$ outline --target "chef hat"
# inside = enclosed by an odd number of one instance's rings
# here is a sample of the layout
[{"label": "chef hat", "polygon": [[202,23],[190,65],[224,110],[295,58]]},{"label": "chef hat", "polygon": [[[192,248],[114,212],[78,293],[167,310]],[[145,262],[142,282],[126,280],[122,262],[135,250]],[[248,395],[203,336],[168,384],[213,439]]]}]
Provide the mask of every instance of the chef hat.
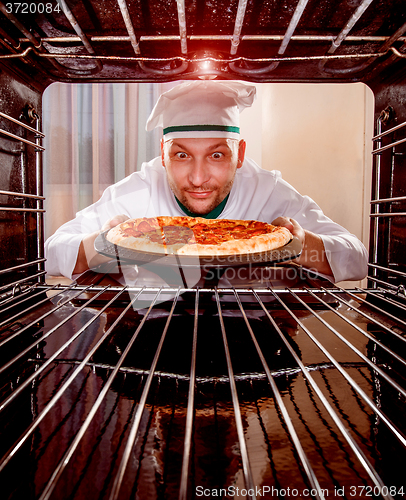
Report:
[{"label": "chef hat", "polygon": [[159,98],[146,124],[146,130],[151,130],[158,126],[163,126],[164,141],[175,138],[239,138],[239,113],[246,107],[251,106],[255,98],[256,90],[255,86],[247,83],[231,81],[215,81],[206,80],[202,81],[189,81],[181,84],[162,94]]}]

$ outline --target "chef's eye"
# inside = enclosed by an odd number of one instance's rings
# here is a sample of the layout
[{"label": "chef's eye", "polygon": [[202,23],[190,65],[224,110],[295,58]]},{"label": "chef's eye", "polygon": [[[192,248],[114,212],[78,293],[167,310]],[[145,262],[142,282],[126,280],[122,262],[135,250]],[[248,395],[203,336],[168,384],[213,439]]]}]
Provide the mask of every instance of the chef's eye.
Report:
[{"label": "chef's eye", "polygon": [[183,152],[177,152],[176,154],[177,158],[182,159],[186,159],[188,157],[187,153]]},{"label": "chef's eye", "polygon": [[224,155],[222,155],[224,154],[220,152],[216,152],[212,154],[212,158],[218,160],[218,159],[222,159]]}]

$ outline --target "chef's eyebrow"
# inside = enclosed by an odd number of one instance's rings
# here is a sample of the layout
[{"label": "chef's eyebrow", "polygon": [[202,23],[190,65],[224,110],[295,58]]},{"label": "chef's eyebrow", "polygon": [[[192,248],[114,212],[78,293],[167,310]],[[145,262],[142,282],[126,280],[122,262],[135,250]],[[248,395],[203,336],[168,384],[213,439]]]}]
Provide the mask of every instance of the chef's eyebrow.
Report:
[{"label": "chef's eyebrow", "polygon": [[[230,144],[227,142],[219,142],[207,148],[207,149],[212,150],[217,149],[221,147],[226,147],[231,150]],[[176,140],[172,140],[171,146],[173,147],[174,146],[183,149],[188,150],[188,149],[187,145],[182,144],[181,142],[177,142]]]},{"label": "chef's eyebrow", "polygon": [[186,149],[186,147],[182,144],[174,140],[172,140],[171,144],[169,145],[173,147],[174,146],[184,149]]},{"label": "chef's eyebrow", "polygon": [[227,142],[224,142],[220,143],[213,145],[213,147],[209,149],[216,149],[220,147],[226,147],[230,149],[231,149],[229,143]]}]

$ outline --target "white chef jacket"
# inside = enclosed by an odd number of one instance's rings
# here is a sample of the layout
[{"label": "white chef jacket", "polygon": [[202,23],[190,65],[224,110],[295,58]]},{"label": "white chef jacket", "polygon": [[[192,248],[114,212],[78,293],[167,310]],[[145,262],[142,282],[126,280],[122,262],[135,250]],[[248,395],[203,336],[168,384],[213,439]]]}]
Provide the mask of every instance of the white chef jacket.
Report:
[{"label": "white chef jacket", "polygon": [[[322,211],[310,197],[301,195],[290,185],[282,179],[280,172],[262,170],[253,160],[245,159],[242,167],[237,170],[228,201],[219,217],[234,219],[257,220],[270,223],[279,216],[292,217],[304,228],[321,236],[334,277],[334,281],[363,279],[367,273],[367,251],[357,237],[324,215]],[[99,201],[77,213],[76,218],[64,224],[45,242],[46,269],[49,274],[71,277],[75,266],[80,243],[84,235],[100,230],[106,221],[119,214],[126,214],[129,218],[152,217],[161,215],[174,216],[184,216],[168,184],[161,158],[157,157],[151,161],[142,165],[141,171],[133,173],[121,181],[107,188]]]}]

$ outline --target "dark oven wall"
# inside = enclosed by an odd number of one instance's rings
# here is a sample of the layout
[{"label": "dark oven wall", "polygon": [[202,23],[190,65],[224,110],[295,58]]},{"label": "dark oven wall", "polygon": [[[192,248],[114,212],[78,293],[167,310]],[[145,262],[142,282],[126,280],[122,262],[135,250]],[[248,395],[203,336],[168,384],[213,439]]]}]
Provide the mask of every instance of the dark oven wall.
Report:
[{"label": "dark oven wall", "polygon": [[[0,258],[1,264],[0,277],[0,295],[5,283],[12,283],[30,276],[40,274],[43,266],[41,260],[43,251],[42,224],[43,208],[42,204],[41,151],[37,146],[41,140],[34,130],[39,127],[42,110],[42,91],[26,83],[16,74],[3,67],[0,71],[0,157],[1,161],[0,176]],[[1,272],[10,268],[10,272]]]}]

